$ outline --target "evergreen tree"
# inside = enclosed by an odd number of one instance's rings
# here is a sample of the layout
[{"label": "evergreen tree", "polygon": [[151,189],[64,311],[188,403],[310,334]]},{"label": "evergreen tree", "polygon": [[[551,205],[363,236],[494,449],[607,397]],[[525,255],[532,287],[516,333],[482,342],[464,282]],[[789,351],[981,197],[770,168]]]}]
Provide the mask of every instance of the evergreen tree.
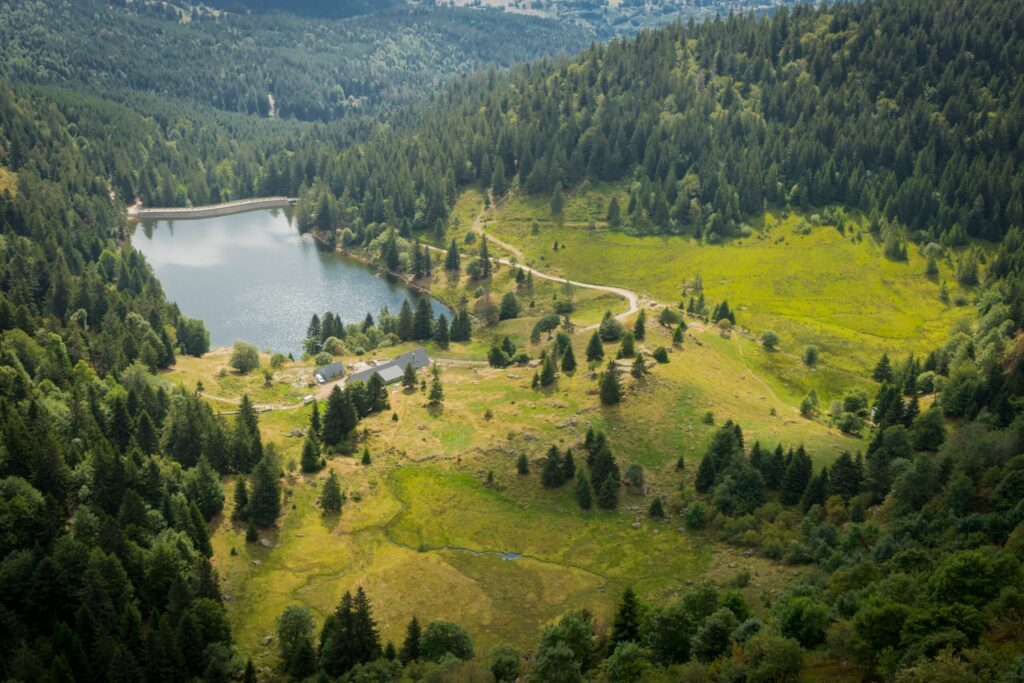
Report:
[{"label": "evergreen tree", "polygon": [[830,493],[841,496],[847,501],[861,492],[864,477],[863,466],[859,458],[855,460],[848,451],[844,451],[833,463],[829,475]]},{"label": "evergreen tree", "polygon": [[606,370],[602,375],[600,386],[600,399],[603,404],[609,406],[618,404],[621,400],[622,396],[621,389],[614,361],[610,361]]},{"label": "evergreen tree", "polygon": [[617,197],[613,196],[609,204],[606,220],[612,228],[618,228],[621,223],[621,210],[618,202]]},{"label": "evergreen tree", "polygon": [[529,473],[529,462],[527,457],[525,453],[521,453],[517,460],[517,472],[521,475],[525,475]]},{"label": "evergreen tree", "polygon": [[443,388],[439,374],[434,374],[430,387],[428,398],[429,404],[433,406],[438,406],[442,404],[444,399],[444,393]]},{"label": "evergreen tree", "polygon": [[551,199],[550,206],[552,214],[558,215],[561,214],[564,208],[565,199],[561,182],[557,182],[555,186]]},{"label": "evergreen tree", "polygon": [[684,341],[684,328],[682,323],[673,331],[672,342],[674,346],[681,346]]},{"label": "evergreen tree", "polygon": [[875,381],[880,383],[887,382],[891,383],[894,378],[890,360],[887,353],[884,353],[876,365],[872,373],[872,377]]},{"label": "evergreen tree", "polygon": [[322,427],[319,409],[318,402],[314,399],[311,405],[311,409],[309,431],[311,435],[318,439],[322,436]]},{"label": "evergreen tree", "polygon": [[628,641],[639,642],[640,636],[640,623],[639,604],[633,588],[629,587],[624,592],[622,600],[616,612],[613,622],[610,642],[614,645]]},{"label": "evergreen tree", "polygon": [[323,441],[329,446],[336,446],[354,429],[358,422],[356,411],[348,392],[342,391],[336,384],[329,395],[327,409],[324,417],[323,432]]},{"label": "evergreen tree", "polygon": [[345,501],[345,496],[341,489],[334,470],[330,470],[328,477],[323,486],[318,501],[319,506],[324,513],[328,514],[340,512]]},{"label": "evergreen tree", "polygon": [[254,407],[247,394],[243,394],[235,420],[235,426],[232,439],[232,463],[235,471],[248,473],[259,460],[263,453],[259,430],[258,417]]},{"label": "evergreen tree", "polygon": [[249,497],[245,477],[240,474],[236,480],[234,492],[234,501],[232,519],[243,521],[247,519],[248,513]]},{"label": "evergreen tree", "polygon": [[588,362],[594,362],[603,360],[604,356],[603,346],[599,334],[595,331],[589,340],[586,352],[586,357]]},{"label": "evergreen tree", "polygon": [[457,245],[454,239],[452,239],[449,245],[446,256],[445,265],[445,269],[449,271],[456,272],[460,271],[461,257]]},{"label": "evergreen tree", "polygon": [[406,634],[398,656],[400,661],[405,665],[420,658],[420,641],[422,634],[421,626],[416,616],[414,615],[407,626]]},{"label": "evergreen tree", "polygon": [[324,465],[320,455],[320,448],[319,443],[314,435],[311,432],[304,441],[303,447],[300,460],[300,468],[302,472],[307,473],[316,472]]},{"label": "evergreen tree", "polygon": [[549,488],[555,488],[561,486],[564,482],[564,476],[562,455],[556,445],[552,445],[547,454],[541,476],[542,485]]},{"label": "evergreen tree", "polygon": [[544,358],[539,379],[542,386],[550,386],[556,380],[557,374],[556,367],[553,354],[549,353]]},{"label": "evergreen tree", "polygon": [[444,350],[448,349],[450,345],[450,337],[449,324],[446,317],[442,312],[439,316],[435,325],[433,339],[438,347]]},{"label": "evergreen tree", "polygon": [[520,305],[518,300],[514,293],[510,291],[505,293],[502,299],[499,309],[499,320],[504,320],[516,318],[520,312]]},{"label": "evergreen tree", "polygon": [[646,309],[641,309],[634,323],[633,332],[634,338],[638,341],[642,341],[645,339],[646,331]]},{"label": "evergreen tree", "polygon": [[656,519],[662,519],[665,515],[663,504],[660,497],[655,497],[650,506],[648,512],[649,516]]},{"label": "evergreen tree", "polygon": [[695,479],[695,488],[698,493],[706,493],[710,491],[715,482],[717,475],[714,456],[710,454],[706,454],[701,460]]},{"label": "evergreen tree", "polygon": [[631,368],[631,375],[638,380],[643,378],[647,373],[646,363],[642,353],[638,351]]},{"label": "evergreen tree", "polygon": [[[385,411],[390,408],[386,385],[383,378],[380,373],[374,372],[366,383],[366,393],[365,404],[368,414]],[[353,430],[356,426],[354,423],[352,426]]]},{"label": "evergreen tree", "polygon": [[371,455],[368,446],[364,446],[364,449],[362,454],[361,463],[363,465],[371,465]]},{"label": "evergreen tree", "polygon": [[492,264],[489,255],[488,243],[485,235],[481,239],[481,245],[479,251],[480,275],[481,279],[486,279],[490,277],[492,273]]},{"label": "evergreen tree", "polygon": [[566,450],[562,463],[562,472],[564,481],[569,481],[574,478],[576,471],[576,467],[573,456],[572,449],[570,448]]},{"label": "evergreen tree", "polygon": [[410,362],[406,364],[403,372],[402,383],[404,388],[408,391],[414,391],[417,385],[417,377],[415,369]]},{"label": "evergreen tree", "polygon": [[572,345],[571,343],[566,345],[565,350],[562,356],[561,367],[562,371],[567,374],[573,373],[577,366]]},{"label": "evergreen tree", "polygon": [[423,340],[428,340],[432,338],[434,321],[432,308],[428,299],[425,297],[418,299],[413,326],[413,339],[420,341]]},{"label": "evergreen tree", "polygon": [[617,355],[618,358],[633,358],[635,354],[635,349],[634,336],[631,331],[627,331],[622,337],[620,348]]},{"label": "evergreen tree", "polygon": [[828,498],[830,487],[829,475],[827,467],[822,467],[818,474],[813,477],[808,484],[803,494],[802,501],[802,505],[805,512],[815,505],[823,505]]},{"label": "evergreen tree", "polygon": [[592,508],[592,492],[590,482],[585,474],[582,470],[577,472],[576,477],[576,488],[575,492],[577,501],[581,509],[588,510]]},{"label": "evergreen tree", "polygon": [[274,524],[280,514],[281,504],[281,489],[276,470],[265,455],[253,470],[252,477],[252,488],[249,505],[249,516],[256,525],[262,528],[270,527]]},{"label": "evergreen tree", "polygon": [[801,446],[787,466],[783,475],[780,488],[780,501],[786,505],[793,505],[799,502],[813,475],[813,465],[810,458]]},{"label": "evergreen tree", "polygon": [[396,333],[402,341],[410,341],[414,339],[415,335],[415,327],[413,311],[408,299],[404,299],[399,314],[396,329]]},{"label": "evergreen tree", "polygon": [[617,508],[619,483],[617,479],[612,477],[606,477],[600,487],[597,498],[598,505],[603,509],[610,510]]}]

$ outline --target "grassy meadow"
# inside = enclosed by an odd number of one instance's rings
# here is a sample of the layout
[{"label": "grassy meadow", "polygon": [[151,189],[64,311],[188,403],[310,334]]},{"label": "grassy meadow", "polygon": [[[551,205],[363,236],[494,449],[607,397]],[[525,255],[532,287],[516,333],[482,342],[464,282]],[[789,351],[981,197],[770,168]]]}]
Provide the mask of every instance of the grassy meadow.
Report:
[{"label": "grassy meadow", "polygon": [[[384,638],[398,642],[408,618],[455,620],[470,629],[481,655],[503,642],[531,648],[543,628],[573,606],[585,606],[606,621],[627,584],[651,600],[671,596],[702,580],[726,583],[744,570],[751,574],[747,595],[755,606],[800,570],[743,553],[683,529],[680,514],[692,494],[692,475],[714,427],[702,419],[711,410],[718,425],[728,417],[740,421],[750,441],[804,443],[819,462],[828,462],[843,449],[862,448],[862,443],[798,415],[784,384],[752,371],[750,358],[764,353],[756,343],[734,336],[730,340],[694,325],[681,347],[640,382],[626,376],[626,399],[613,409],[599,406],[594,374],[584,365],[546,390],[530,389],[533,367],[444,366],[445,405],[440,410],[428,407],[424,392],[391,388],[391,410],[362,421],[358,447],[369,447],[373,463],[363,467],[354,456],[334,455],[327,464],[337,472],[349,498],[340,516],[322,516],[315,502],[326,470],[309,477],[296,471],[302,440],[288,435],[307,426],[310,408],[301,405],[313,363],[291,361],[275,371],[269,385],[259,370],[243,377],[228,369],[229,351],[217,350],[200,359],[185,357],[164,378],[193,390],[199,380],[214,410],[230,411],[244,391],[259,405],[282,407],[259,415],[263,438],[276,448],[286,472],[284,513],[275,530],[261,534],[273,547],[245,543],[245,529],[225,516],[214,522],[213,544],[231,621],[240,647],[260,665],[273,666],[277,650],[261,638],[275,633],[275,618],[290,604],[305,604],[321,620],[333,609],[344,592],[362,584],[373,600]],[[553,491],[540,486],[542,456],[553,442],[572,449],[582,465],[582,438],[590,425],[605,431],[621,467],[639,462],[646,472],[646,491],[623,490],[618,512],[579,511],[571,483]],[[457,359],[475,358],[480,341],[442,353],[428,345],[431,355]],[[669,513],[664,521],[652,521],[644,514],[654,496],[662,496]],[[643,350],[670,343],[668,331],[651,324]],[[522,452],[531,460],[531,474],[518,476],[514,462]],[[587,335],[574,336],[577,358],[584,359]],[[374,352],[375,358],[398,354],[405,346]],[[230,511],[233,481],[224,481]],[[534,357],[541,349],[525,343]]]},{"label": "grassy meadow", "polygon": [[[970,295],[957,287],[951,262],[939,262],[940,276],[931,279],[925,275],[926,260],[912,244],[906,262],[889,261],[861,221],[842,233],[828,225],[811,226],[805,216],[770,211],[751,225],[752,235],[711,246],[683,236],[635,236],[609,229],[604,219],[613,194],[625,208],[627,196],[621,186],[605,185],[568,196],[562,215],[552,216],[548,197],[512,197],[485,214],[484,230],[522,250],[524,261],[544,271],[586,282],[627,287],[667,305],[682,300],[685,285],[699,274],[703,278],[705,296],[710,303],[727,299],[737,318],[737,324],[756,333],[772,329],[783,339],[776,357],[757,360],[758,366],[801,394],[811,387],[835,396],[850,379],[846,373],[863,374],[884,351],[899,358],[910,352],[923,353],[942,343],[956,322],[970,317],[970,307],[943,304],[939,296],[942,281],[947,283],[951,300]],[[804,378],[791,368],[808,343],[820,347],[822,373]],[[479,192],[468,191],[470,198],[459,204],[475,204]]]}]

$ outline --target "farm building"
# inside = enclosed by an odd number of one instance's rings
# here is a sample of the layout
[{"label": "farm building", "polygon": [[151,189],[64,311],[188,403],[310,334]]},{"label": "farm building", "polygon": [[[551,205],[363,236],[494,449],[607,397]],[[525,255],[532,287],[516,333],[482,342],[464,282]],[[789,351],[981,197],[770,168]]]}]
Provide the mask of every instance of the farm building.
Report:
[{"label": "farm building", "polygon": [[345,372],[344,362],[338,361],[317,368],[314,372],[314,378],[317,383],[321,384],[338,378],[344,376]]},{"label": "farm building", "polygon": [[429,366],[430,360],[425,350],[421,347],[399,356],[391,360],[368,368],[352,374],[347,381],[352,382],[360,381],[366,383],[375,373],[380,374],[386,385],[400,380],[407,364],[411,364],[414,369],[420,369]]}]

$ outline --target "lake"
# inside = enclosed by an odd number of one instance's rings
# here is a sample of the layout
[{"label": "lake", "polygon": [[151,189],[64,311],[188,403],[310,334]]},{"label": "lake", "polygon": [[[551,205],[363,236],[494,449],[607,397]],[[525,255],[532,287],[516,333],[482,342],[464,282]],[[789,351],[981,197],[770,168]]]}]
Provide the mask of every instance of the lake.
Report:
[{"label": "lake", "polygon": [[[210,333],[212,347],[227,346],[241,339],[265,349],[301,355],[306,328],[313,313],[336,312],[346,322],[361,322],[370,311],[375,317],[384,306],[396,314],[406,298],[415,306],[420,296],[399,282],[378,273],[366,265],[336,253],[322,251],[311,237],[300,235],[292,222],[292,209],[261,210],[203,219],[141,221],[130,242],[148,258],[169,299],[176,302],[186,316],[202,319]],[[443,312],[451,320],[451,313],[442,303],[432,300],[435,316]]]}]

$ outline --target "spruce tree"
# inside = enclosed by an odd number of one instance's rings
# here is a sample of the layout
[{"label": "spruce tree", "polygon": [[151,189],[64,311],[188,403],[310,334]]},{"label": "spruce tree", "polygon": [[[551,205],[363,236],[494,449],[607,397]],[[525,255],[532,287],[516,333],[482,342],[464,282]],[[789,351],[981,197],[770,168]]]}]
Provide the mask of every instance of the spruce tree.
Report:
[{"label": "spruce tree", "polygon": [[577,501],[582,510],[589,510],[592,506],[592,492],[590,483],[584,472],[581,470],[576,473],[576,488],[575,492]]},{"label": "spruce tree", "polygon": [[662,519],[665,515],[663,504],[660,497],[655,497],[650,506],[648,512],[649,516],[656,519]]},{"label": "spruce tree", "polygon": [[435,374],[432,380],[428,396],[428,401],[431,406],[438,406],[442,404],[444,399],[444,393],[443,388],[439,374]]},{"label": "spruce tree", "polygon": [[243,521],[247,519],[249,500],[248,490],[244,476],[239,475],[236,480],[234,492],[234,501],[232,519]]},{"label": "spruce tree", "polygon": [[444,313],[440,314],[434,327],[434,332],[433,339],[439,348],[445,350],[449,348],[450,344],[450,336],[449,323]]},{"label": "spruce tree", "polygon": [[307,473],[317,472],[323,466],[323,462],[320,456],[320,448],[319,443],[314,435],[311,432],[306,438],[304,442],[300,460],[300,468],[302,472]]},{"label": "spruce tree", "polygon": [[594,362],[603,360],[604,356],[603,346],[599,334],[595,331],[589,340],[586,352],[586,358],[588,362]]},{"label": "spruce tree", "polygon": [[541,477],[542,485],[548,488],[553,488],[561,486],[564,481],[563,462],[561,454],[557,446],[552,445],[548,452],[542,472]]},{"label": "spruce tree", "polygon": [[432,339],[433,333],[433,311],[429,301],[425,296],[418,300],[414,317],[412,338],[419,341]]},{"label": "spruce tree", "polygon": [[631,375],[638,380],[644,377],[647,373],[646,363],[642,353],[638,352],[635,357],[634,361],[631,368]]},{"label": "spruce tree", "polygon": [[517,460],[517,472],[521,475],[525,475],[529,473],[529,462],[527,457],[525,453],[521,453]]},{"label": "spruce tree", "polygon": [[540,384],[543,386],[548,386],[555,382],[556,376],[556,367],[553,355],[549,353],[544,358],[540,375]]},{"label": "spruce tree", "polygon": [[570,342],[566,347],[562,356],[561,367],[562,371],[567,374],[571,373],[575,370],[577,365],[572,345]]},{"label": "spruce tree", "polygon": [[328,399],[328,405],[323,424],[323,441],[329,446],[336,446],[355,428],[358,422],[358,416],[348,391],[343,391],[335,384]]},{"label": "spruce tree", "polygon": [[682,323],[673,330],[672,342],[674,346],[681,346],[684,341],[684,329]]},{"label": "spruce tree", "polygon": [[488,243],[485,235],[481,239],[481,244],[479,252],[480,274],[482,279],[486,279],[490,277],[492,273],[492,264],[489,255]]},{"label": "spruce tree", "polygon": [[309,427],[310,433],[318,439],[321,438],[322,432],[322,427],[318,403],[314,398],[311,410]]},{"label": "spruce tree", "polygon": [[887,382],[891,383],[895,377],[892,369],[890,360],[887,353],[883,353],[881,357],[872,372],[872,378],[877,382],[882,383]]},{"label": "spruce tree", "polygon": [[411,363],[406,364],[403,373],[402,384],[406,391],[414,391],[417,385],[417,378],[416,371]]},{"label": "spruce tree", "polygon": [[632,358],[635,354],[634,334],[630,331],[628,331],[623,334],[620,347],[617,356],[619,358]]},{"label": "spruce tree", "polygon": [[414,315],[408,299],[405,299],[401,306],[397,322],[396,333],[402,341],[409,341],[414,338],[415,330]]},{"label": "spruce tree", "polygon": [[456,242],[453,237],[447,251],[445,263],[445,269],[449,271],[454,271],[456,272],[460,270],[461,258]]},{"label": "spruce tree", "polygon": [[422,634],[421,626],[416,616],[414,615],[407,626],[406,634],[398,656],[400,661],[405,665],[420,658],[420,641]]},{"label": "spruce tree", "polygon": [[801,446],[788,465],[783,475],[780,490],[780,501],[786,505],[794,505],[800,501],[813,475],[813,465],[810,458]]},{"label": "spruce tree", "polygon": [[571,481],[574,477],[576,472],[576,468],[571,448],[566,450],[562,464],[563,479],[566,481]]},{"label": "spruce tree", "polygon": [[618,504],[618,498],[619,480],[613,477],[606,477],[602,484],[598,493],[597,501],[599,506],[604,509],[609,510],[615,509]]},{"label": "spruce tree", "polygon": [[[380,374],[375,372],[365,384],[366,390],[366,407],[368,413],[382,412],[390,408],[386,385],[383,378]],[[353,430],[355,426],[353,423]]]},{"label": "spruce tree", "polygon": [[606,370],[603,374],[600,383],[600,399],[603,404],[609,406],[618,404],[622,399],[621,387],[618,379],[617,370],[614,361],[610,361]]},{"label": "spruce tree", "polygon": [[236,471],[248,473],[263,455],[257,414],[254,407],[247,394],[243,394],[235,420],[235,425],[232,440],[232,464]]},{"label": "spruce tree", "polygon": [[371,465],[371,455],[368,446],[364,446],[364,449],[362,454],[361,463],[363,465]]},{"label": "spruce tree", "polygon": [[710,454],[706,454],[701,461],[695,479],[695,488],[698,493],[707,493],[714,484],[717,475],[714,456]]},{"label": "spruce tree", "polygon": [[334,470],[331,470],[319,496],[318,503],[322,511],[326,514],[336,513],[341,511],[345,498]]},{"label": "spruce tree", "polygon": [[639,642],[640,634],[640,622],[639,603],[632,587],[628,587],[624,592],[622,600],[616,612],[613,622],[610,642],[614,645],[628,641]]},{"label": "spruce tree", "polygon": [[802,501],[801,500],[803,509],[806,513],[813,505],[823,505],[828,497],[830,484],[828,471],[827,467],[822,467],[818,474],[813,477],[808,484],[803,494]]},{"label": "spruce tree", "polygon": [[258,527],[264,528],[272,526],[280,515],[281,505],[281,489],[279,480],[274,467],[265,455],[254,469],[252,475],[252,488],[249,505],[249,516]]},{"label": "spruce tree", "polygon": [[641,309],[634,323],[633,332],[635,340],[642,341],[645,339],[646,331],[646,309]]}]

